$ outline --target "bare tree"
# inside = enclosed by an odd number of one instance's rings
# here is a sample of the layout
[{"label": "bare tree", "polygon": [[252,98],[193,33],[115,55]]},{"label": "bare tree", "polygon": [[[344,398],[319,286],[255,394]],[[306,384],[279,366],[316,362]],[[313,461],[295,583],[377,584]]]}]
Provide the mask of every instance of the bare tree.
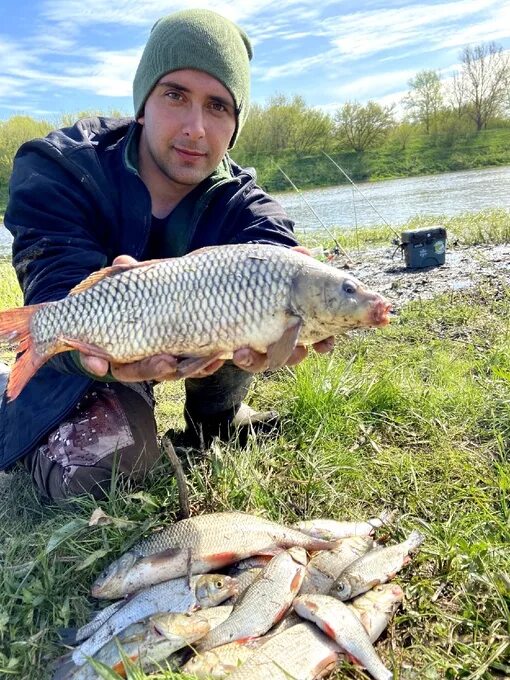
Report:
[{"label": "bare tree", "polygon": [[510,56],[492,41],[491,43],[463,48],[461,55],[463,84],[466,92],[466,100],[468,115],[475,121],[477,132],[486,127],[489,120],[502,112],[505,106],[510,84]]},{"label": "bare tree", "polygon": [[364,106],[357,102],[348,102],[335,112],[335,119],[337,130],[337,137],[346,145],[357,151],[364,151],[380,142],[394,125],[394,118],[393,113],[394,105],[384,107],[374,101],[370,101]]},{"label": "bare tree", "polygon": [[452,79],[451,83],[448,88],[448,103],[451,109],[455,114],[458,119],[462,118],[466,113],[467,105],[467,93],[466,80],[461,73],[455,72]]},{"label": "bare tree", "polygon": [[432,70],[422,70],[412,79],[407,82],[410,88],[407,96],[404,100],[404,104],[411,114],[415,121],[423,124],[425,128],[426,133],[429,134],[433,120],[437,115],[441,108],[443,99],[442,94],[441,81],[436,71]]}]

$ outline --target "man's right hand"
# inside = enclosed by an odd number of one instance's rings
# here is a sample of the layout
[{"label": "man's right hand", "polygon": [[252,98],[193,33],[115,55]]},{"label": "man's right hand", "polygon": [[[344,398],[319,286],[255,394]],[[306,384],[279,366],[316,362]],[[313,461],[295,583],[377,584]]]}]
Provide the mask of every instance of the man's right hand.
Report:
[{"label": "man's right hand", "polygon": [[[103,377],[109,372],[118,382],[130,382],[179,380],[182,376],[177,372],[178,360],[174,355],[162,354],[153,356],[127,364],[111,364],[105,359],[80,353],[80,360],[85,370],[99,377]],[[207,377],[219,369],[223,364],[224,360],[216,360],[204,369],[195,372],[187,377],[198,378]]]}]

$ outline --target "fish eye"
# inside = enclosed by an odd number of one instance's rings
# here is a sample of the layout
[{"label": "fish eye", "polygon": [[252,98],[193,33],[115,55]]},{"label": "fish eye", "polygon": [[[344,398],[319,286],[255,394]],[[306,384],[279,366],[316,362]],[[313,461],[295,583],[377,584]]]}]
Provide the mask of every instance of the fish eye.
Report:
[{"label": "fish eye", "polygon": [[222,588],[223,586],[223,580],[219,579],[215,582],[215,586],[218,588]]},{"label": "fish eye", "polygon": [[357,287],[353,281],[351,280],[345,280],[342,285],[342,289],[346,294],[351,295],[355,294],[357,291]]}]

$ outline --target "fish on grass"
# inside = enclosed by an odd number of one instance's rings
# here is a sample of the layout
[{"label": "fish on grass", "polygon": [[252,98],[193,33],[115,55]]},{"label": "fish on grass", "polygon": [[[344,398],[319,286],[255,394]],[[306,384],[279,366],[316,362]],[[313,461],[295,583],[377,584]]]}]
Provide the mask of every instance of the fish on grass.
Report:
[{"label": "fish on grass", "polygon": [[412,560],[409,554],[418,550],[425,537],[419,531],[412,531],[406,540],[398,544],[370,551],[351,563],[341,574],[332,585],[329,594],[343,601],[348,600],[367,591],[376,585],[389,581],[405,566]]},{"label": "fish on grass", "polygon": [[[217,647],[207,652],[200,652],[187,661],[181,670],[195,676],[201,680],[212,678],[220,680],[232,673],[245,663],[255,652],[271,638],[282,633],[292,627],[303,623],[303,619],[292,611],[276,626],[269,630],[265,636],[247,641],[238,641]],[[375,642],[386,628],[389,622],[403,598],[404,594],[400,586],[393,584],[384,584],[355,599],[348,607],[360,620],[368,635],[371,642]]]},{"label": "fish on grass", "polygon": [[328,595],[316,594],[297,596],[294,602],[294,609],[300,616],[313,622],[356,662],[363,666],[377,680],[389,680],[393,679],[393,673],[385,667],[375,650],[367,632],[360,620],[344,603]]},{"label": "fish on grass", "polygon": [[131,624],[158,613],[188,613],[200,608],[215,607],[236,592],[237,582],[233,577],[217,574],[207,574],[193,577],[189,580],[185,578],[174,579],[154,586],[140,592],[128,599],[122,607],[116,611],[88,638],[77,648],[72,652],[72,660],[77,665],[83,665],[88,657],[92,656],[115,636]]},{"label": "fish on grass", "polygon": [[[211,627],[207,619],[201,611],[192,614],[160,613],[141,621],[130,625],[110,640],[93,655],[93,661],[101,663],[125,678],[126,672],[123,656],[127,657],[131,662],[136,663],[145,671],[149,671],[180,649],[195,642],[207,634]],[[75,665],[69,657],[59,667],[52,680],[96,680],[98,676],[92,665],[88,662],[80,666]]]},{"label": "fish on grass", "polygon": [[254,244],[209,247],[182,257],[108,267],[92,274],[77,286],[63,299],[0,312],[0,339],[18,343],[19,356],[10,374],[7,390],[7,399],[15,399],[36,371],[57,353],[75,350],[106,359],[115,365],[128,363],[163,353],[182,358],[177,373],[183,377],[219,359],[231,359],[235,350],[245,347],[267,354],[270,369],[284,364],[297,344],[306,345],[353,328],[385,326],[389,321],[390,304],[350,275],[296,251],[278,246]]},{"label": "fish on grass", "polygon": [[97,598],[115,599],[153,584],[192,573],[203,573],[226,566],[254,555],[274,555],[282,550],[296,546],[313,551],[335,548],[338,543],[311,537],[299,531],[253,515],[237,512],[205,514],[179,521],[145,538],[116,560],[97,578],[92,587],[91,594]]},{"label": "fish on grass", "polygon": [[201,640],[198,646],[199,651],[207,651],[214,648],[237,640],[255,638],[263,635],[286,614],[299,590],[304,576],[305,566],[295,561],[289,552],[283,552],[273,558],[235,604],[230,616]]}]

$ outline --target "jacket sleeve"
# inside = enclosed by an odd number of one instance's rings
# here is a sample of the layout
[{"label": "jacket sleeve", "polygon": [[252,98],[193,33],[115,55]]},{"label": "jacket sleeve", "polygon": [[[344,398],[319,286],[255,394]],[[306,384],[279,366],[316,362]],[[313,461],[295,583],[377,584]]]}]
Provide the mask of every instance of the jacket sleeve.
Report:
[{"label": "jacket sleeve", "polygon": [[[103,267],[107,262],[107,255],[94,230],[94,190],[88,175],[78,172],[76,165],[69,162],[47,138],[25,143],[17,153],[10,182],[10,196],[5,218],[5,225],[13,236],[13,262],[26,305],[61,299],[67,295],[69,290],[91,273]],[[51,365],[59,371],[88,374],[80,370],[78,362],[68,352],[51,359]]]},{"label": "jacket sleeve", "polygon": [[292,247],[298,244],[294,234],[294,223],[286,214],[281,204],[255,184],[251,189],[247,191],[233,220],[235,230],[230,239],[229,243],[259,243]]}]

